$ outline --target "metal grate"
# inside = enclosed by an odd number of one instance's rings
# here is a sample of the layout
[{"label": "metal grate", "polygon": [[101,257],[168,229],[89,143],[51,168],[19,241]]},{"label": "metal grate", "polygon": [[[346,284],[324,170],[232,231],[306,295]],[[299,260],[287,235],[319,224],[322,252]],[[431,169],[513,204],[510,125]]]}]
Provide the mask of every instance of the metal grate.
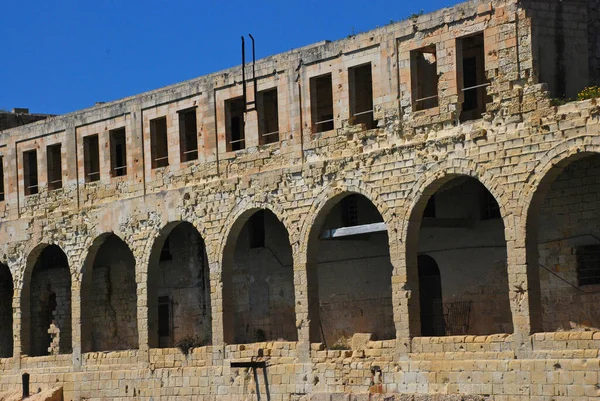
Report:
[{"label": "metal grate", "polygon": [[587,285],[600,284],[600,245],[590,245],[576,248],[577,262],[577,268],[578,282],[579,286]]},{"label": "metal grate", "polygon": [[444,317],[446,324],[446,335],[466,335],[469,328],[469,322],[472,304],[472,301],[455,301],[457,302],[445,303],[444,306]]}]

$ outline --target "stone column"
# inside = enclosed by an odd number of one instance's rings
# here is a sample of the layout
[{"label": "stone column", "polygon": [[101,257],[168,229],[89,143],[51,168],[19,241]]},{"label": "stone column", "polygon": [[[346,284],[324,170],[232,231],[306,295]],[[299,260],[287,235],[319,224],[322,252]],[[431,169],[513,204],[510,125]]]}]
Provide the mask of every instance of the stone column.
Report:
[{"label": "stone column", "polygon": [[81,314],[82,297],[81,284],[81,277],[78,272],[76,274],[80,276],[79,278],[71,281],[71,310],[72,332],[72,348],[73,368],[75,372],[81,370],[82,362],[82,330],[81,321],[82,323]]},{"label": "stone column", "polygon": [[[412,247],[418,244],[408,244],[405,238],[403,241],[398,240],[394,242],[390,241],[390,260],[393,266],[392,279],[392,294],[393,314],[396,331],[396,340],[397,342],[396,353],[396,359],[406,359],[411,349],[411,340],[413,336],[418,336],[420,332],[418,275],[416,255],[416,250]],[[413,302],[416,298],[417,302]]]},{"label": "stone column", "polygon": [[317,338],[319,334],[318,284],[316,275],[317,269],[316,263],[307,263],[305,255],[294,255],[294,277],[295,299],[295,310],[298,341],[297,347],[298,357],[301,362],[308,363],[310,360],[310,348],[311,338]]},{"label": "stone column", "polygon": [[137,307],[138,348],[139,352],[139,361],[141,364],[145,364],[149,363],[149,343],[148,320],[148,302],[147,291],[148,287],[147,283],[148,277],[148,260],[135,252],[136,265]]}]

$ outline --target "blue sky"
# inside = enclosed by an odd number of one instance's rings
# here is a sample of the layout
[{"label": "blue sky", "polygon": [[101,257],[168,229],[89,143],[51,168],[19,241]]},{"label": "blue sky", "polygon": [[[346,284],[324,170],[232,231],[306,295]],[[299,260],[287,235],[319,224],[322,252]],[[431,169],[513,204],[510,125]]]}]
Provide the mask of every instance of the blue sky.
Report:
[{"label": "blue sky", "polygon": [[425,0],[420,2],[376,0],[366,1],[281,1],[267,0],[214,2],[197,0],[137,0],[34,0],[2,1],[0,8],[0,110],[24,106],[34,113],[62,114],[91,106],[98,101],[111,101],[189,79],[240,64],[240,36],[251,33],[257,41],[257,59],[326,39],[335,40],[356,32],[366,31],[406,17],[421,10],[427,12],[455,4],[458,0]]}]

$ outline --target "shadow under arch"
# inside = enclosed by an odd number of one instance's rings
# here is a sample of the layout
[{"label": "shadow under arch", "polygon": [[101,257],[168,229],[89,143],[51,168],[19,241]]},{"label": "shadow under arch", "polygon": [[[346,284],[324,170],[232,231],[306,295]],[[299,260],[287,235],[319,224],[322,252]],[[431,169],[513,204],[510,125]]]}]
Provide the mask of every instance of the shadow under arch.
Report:
[{"label": "shadow under arch", "polygon": [[138,348],[137,303],[137,288],[135,266],[135,259],[128,245],[119,237],[111,232],[100,234],[93,242],[88,251],[82,270],[81,301],[81,324],[82,352],[89,352],[134,349]]},{"label": "shadow under arch", "polygon": [[14,288],[14,284],[11,272],[8,266],[4,263],[0,263],[0,358],[8,358],[13,356],[13,318],[12,307]]},{"label": "shadow under arch", "polygon": [[295,321],[295,297],[293,259],[293,254],[287,229],[274,212],[266,208],[252,207],[239,214],[229,230],[222,254],[223,314],[224,338],[225,343],[246,343],[276,340],[297,341],[298,337]]},{"label": "shadow under arch", "polygon": [[[436,335],[461,335],[465,334],[482,335],[497,333],[512,333],[513,327],[509,295],[505,230],[502,208],[490,191],[475,176],[451,173],[440,177],[434,177],[413,193],[414,200],[408,212],[404,227],[407,286],[413,293],[409,301],[410,333],[412,337]],[[424,253],[434,258],[440,270],[443,297],[439,306],[433,306],[435,295],[421,294],[419,286],[419,266]],[[435,330],[423,324],[421,304],[427,300],[426,309],[443,309],[443,319]]]},{"label": "shadow under arch", "polygon": [[348,346],[349,339],[356,333],[371,333],[374,339],[382,340],[395,338],[395,328],[393,318],[391,278],[393,269],[390,258],[388,228],[381,213],[371,200],[361,193],[350,191],[344,191],[336,194],[325,201],[317,212],[308,233],[306,261],[307,286],[308,290],[309,334],[310,342],[324,342],[326,346]]},{"label": "shadow under arch", "polygon": [[22,314],[21,335],[22,353],[31,356],[41,356],[58,353],[63,354],[72,352],[71,285],[71,275],[67,256],[58,245],[43,243],[36,246],[28,255],[23,278],[23,287],[21,293],[21,310]]},{"label": "shadow under arch", "polygon": [[[532,332],[578,329],[600,329],[600,310],[597,306],[597,297],[593,294],[600,290],[600,245],[600,199],[598,195],[600,176],[600,149],[574,145],[548,156],[540,169],[539,178],[531,183],[531,190],[525,204],[526,221],[525,225],[528,287],[531,325]],[[587,259],[595,261],[596,268],[586,269]]]},{"label": "shadow under arch", "polygon": [[209,263],[205,243],[200,233],[193,224],[185,221],[174,221],[164,226],[154,241],[148,262],[147,291],[149,348],[160,348],[176,346],[180,341],[190,341],[194,346],[207,345],[212,342],[212,319],[211,315]]}]

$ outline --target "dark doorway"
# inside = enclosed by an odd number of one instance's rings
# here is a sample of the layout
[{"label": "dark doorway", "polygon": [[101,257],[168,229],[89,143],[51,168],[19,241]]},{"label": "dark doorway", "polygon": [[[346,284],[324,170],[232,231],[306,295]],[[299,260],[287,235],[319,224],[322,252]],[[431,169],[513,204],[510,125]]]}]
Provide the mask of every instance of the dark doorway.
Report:
[{"label": "dark doorway", "polygon": [[445,326],[443,310],[442,291],[440,272],[436,261],[431,257],[427,255],[418,255],[418,262],[419,284],[420,303],[421,331],[422,336],[441,336],[445,335]]}]

